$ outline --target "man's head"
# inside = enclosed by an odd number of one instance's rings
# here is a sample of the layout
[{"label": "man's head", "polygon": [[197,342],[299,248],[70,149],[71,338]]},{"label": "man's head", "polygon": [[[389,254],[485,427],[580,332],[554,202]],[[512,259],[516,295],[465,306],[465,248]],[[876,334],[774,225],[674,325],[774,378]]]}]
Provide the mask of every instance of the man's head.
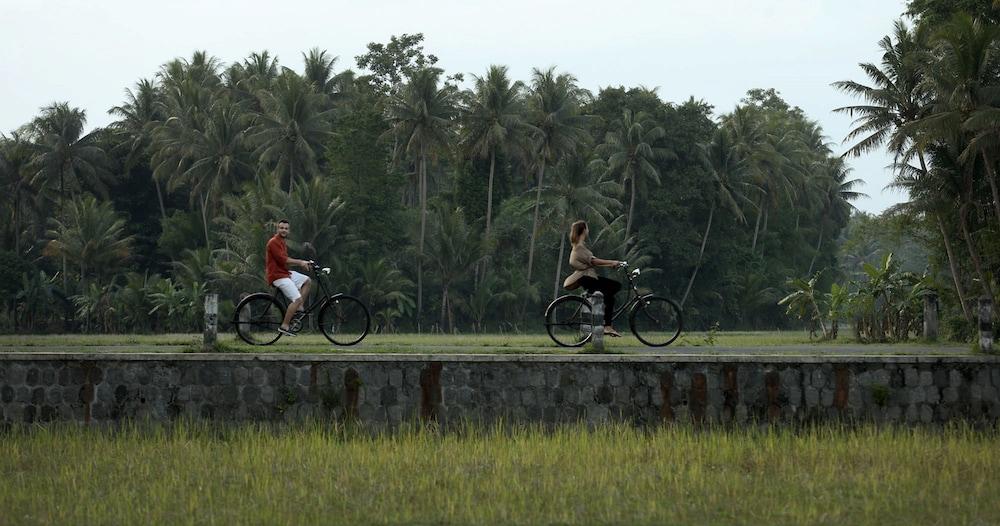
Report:
[{"label": "man's head", "polygon": [[290,222],[286,219],[282,219],[278,221],[276,230],[277,234],[283,238],[287,237],[290,231]]}]

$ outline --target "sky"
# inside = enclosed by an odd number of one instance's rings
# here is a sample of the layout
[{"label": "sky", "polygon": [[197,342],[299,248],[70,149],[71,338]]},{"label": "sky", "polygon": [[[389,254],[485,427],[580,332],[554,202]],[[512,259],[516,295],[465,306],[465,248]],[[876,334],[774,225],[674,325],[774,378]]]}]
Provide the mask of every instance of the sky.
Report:
[{"label": "sky", "polygon": [[[553,66],[576,75],[581,86],[597,93],[601,87],[655,87],[663,100],[680,103],[692,96],[713,105],[717,114],[729,112],[751,88],[776,88],[786,101],[820,123],[838,155],[851,145],[841,143],[852,121],[831,109],[860,102],[830,87],[837,80],[866,81],[857,63],[881,61],[877,44],[905,9],[903,0],[621,0],[617,2],[584,0],[344,1],[173,0],[159,3],[146,0],[0,0],[0,132],[9,132],[31,120],[41,107],[60,100],[87,111],[89,129],[111,122],[106,110],[123,102],[124,90],[141,78],[152,78],[160,65],[176,57],[188,57],[196,50],[205,50],[228,63],[265,49],[278,56],[281,64],[302,71],[302,53],[316,46],[340,57],[338,69],[357,68],[354,57],[365,52],[368,42],[387,42],[391,35],[424,33],[425,52],[436,55],[447,73],[483,74],[490,64],[506,64],[515,78],[529,80],[532,69]],[[883,189],[889,180],[889,156],[881,152],[850,160],[854,176],[866,182],[861,190],[871,196],[854,203],[861,210],[878,214],[907,196]]]}]

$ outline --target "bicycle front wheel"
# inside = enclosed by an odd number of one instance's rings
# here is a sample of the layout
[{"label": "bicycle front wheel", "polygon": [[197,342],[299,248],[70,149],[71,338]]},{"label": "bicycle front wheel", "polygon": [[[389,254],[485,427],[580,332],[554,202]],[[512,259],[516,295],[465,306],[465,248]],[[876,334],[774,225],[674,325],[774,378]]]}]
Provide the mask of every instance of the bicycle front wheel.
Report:
[{"label": "bicycle front wheel", "polygon": [[368,333],[370,325],[370,318],[367,309],[361,301],[351,296],[338,294],[329,298],[321,309],[318,320],[320,328],[326,338],[336,345],[349,346],[359,343]]},{"label": "bicycle front wheel", "polygon": [[632,309],[629,320],[632,332],[641,342],[648,346],[657,347],[669,345],[678,337],[682,329],[682,320],[680,307],[670,299],[656,296],[647,296],[640,299]]},{"label": "bicycle front wheel", "polygon": [[592,325],[591,304],[581,296],[570,295],[561,297],[549,305],[545,313],[545,325],[548,333],[555,343],[564,347],[578,347],[583,345],[592,338]]},{"label": "bicycle front wheel", "polygon": [[237,335],[245,342],[252,345],[270,345],[279,339],[281,335],[278,331],[283,320],[284,310],[279,303],[273,296],[262,293],[257,293],[246,297],[237,306],[234,319]]}]

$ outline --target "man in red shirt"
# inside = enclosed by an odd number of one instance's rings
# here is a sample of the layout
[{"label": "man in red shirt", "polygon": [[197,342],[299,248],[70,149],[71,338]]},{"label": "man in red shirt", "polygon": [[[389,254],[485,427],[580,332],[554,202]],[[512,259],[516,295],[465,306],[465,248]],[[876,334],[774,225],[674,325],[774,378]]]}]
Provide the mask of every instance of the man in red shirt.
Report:
[{"label": "man in red shirt", "polygon": [[286,239],[290,231],[290,225],[288,219],[282,219],[277,224],[276,234],[269,240],[266,246],[266,279],[268,283],[280,290],[290,302],[279,330],[283,335],[296,336],[288,330],[296,311],[303,310],[304,300],[308,295],[310,287],[310,278],[300,273],[288,270],[288,265],[296,265],[308,271],[311,262],[288,257]]}]

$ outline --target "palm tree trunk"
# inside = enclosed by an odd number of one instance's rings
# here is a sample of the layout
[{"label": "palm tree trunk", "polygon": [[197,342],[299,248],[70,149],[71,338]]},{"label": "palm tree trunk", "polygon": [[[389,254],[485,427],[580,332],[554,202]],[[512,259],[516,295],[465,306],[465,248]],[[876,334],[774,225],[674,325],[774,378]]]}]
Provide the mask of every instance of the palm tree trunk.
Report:
[{"label": "palm tree trunk", "polygon": [[817,258],[822,245],[824,230],[822,221],[821,220],[820,229],[820,233],[816,249],[813,257],[810,264],[809,269],[807,272],[807,276],[811,275],[814,267],[815,262]]},{"label": "palm tree trunk", "polygon": [[560,236],[560,247],[555,278],[553,293],[553,301],[558,297],[560,283],[561,271],[565,247],[566,236]]},{"label": "palm tree trunk", "polygon": [[997,177],[991,160],[984,149],[982,155],[987,172],[987,178],[991,189],[993,200],[994,208],[997,218],[998,223],[1000,223],[1000,191],[998,191],[997,181]]},{"label": "palm tree trunk", "polygon": [[418,247],[418,295],[417,310],[416,314],[417,318],[417,332],[421,333],[422,303],[423,289],[422,284],[423,256],[426,227],[426,154],[422,146],[419,168],[418,181],[419,189],[418,187],[420,210],[420,231]]},{"label": "palm tree trunk", "polygon": [[759,229],[763,212],[763,197],[760,203],[758,203],[758,212],[755,224],[754,232],[751,249],[751,255],[755,252],[758,236]]},{"label": "palm tree trunk", "polygon": [[492,198],[495,164],[495,152],[491,151],[489,176],[488,181],[488,195],[486,217],[485,235],[488,239],[491,231],[492,203]]},{"label": "palm tree trunk", "polygon": [[202,197],[202,211],[203,227],[206,244],[206,248],[211,249],[207,220],[207,194],[203,192]]},{"label": "palm tree trunk", "polygon": [[440,318],[440,325],[442,332],[446,331],[447,324],[446,323],[447,319],[446,316],[448,301],[448,284],[444,283],[442,291],[442,300]]},{"label": "palm tree trunk", "polygon": [[161,219],[166,219],[165,205],[162,193],[157,180],[153,177],[153,181],[156,191],[158,199],[160,210],[161,208]]},{"label": "palm tree trunk", "polygon": [[636,188],[634,176],[630,181],[630,202],[626,225],[625,240],[625,247],[623,247],[623,257],[627,250],[627,246],[633,218],[634,206],[636,198],[635,192]]},{"label": "palm tree trunk", "polygon": [[698,260],[690,278],[688,284],[680,302],[682,308],[689,294],[696,276],[700,268],[705,249],[712,224],[714,215],[714,211],[716,207],[714,201],[711,207],[706,228],[701,245]]},{"label": "palm tree trunk", "polygon": [[966,221],[968,202],[960,206],[959,217],[960,215],[960,224],[964,239],[978,277],[983,285],[983,292],[988,293],[991,298],[994,296],[991,284],[986,278],[983,272],[980,258],[969,233]]},{"label": "palm tree trunk", "polygon": [[535,246],[537,235],[539,218],[540,204],[545,165],[543,160],[539,167],[536,194],[536,200],[534,208],[533,223],[529,246],[529,253],[527,282],[530,287],[532,274]]},{"label": "palm tree trunk", "polygon": [[[769,210],[766,206],[763,212],[763,225],[761,226],[760,233],[762,237],[765,232],[767,228],[769,215]],[[762,259],[764,255],[764,246],[761,238],[761,250],[760,255]]]},{"label": "palm tree trunk", "polygon": [[964,295],[961,284],[959,269],[956,265],[955,260],[947,232],[944,227],[944,224],[939,214],[936,216],[939,228],[943,238],[956,292],[959,298],[963,313],[970,326],[973,322]]}]

